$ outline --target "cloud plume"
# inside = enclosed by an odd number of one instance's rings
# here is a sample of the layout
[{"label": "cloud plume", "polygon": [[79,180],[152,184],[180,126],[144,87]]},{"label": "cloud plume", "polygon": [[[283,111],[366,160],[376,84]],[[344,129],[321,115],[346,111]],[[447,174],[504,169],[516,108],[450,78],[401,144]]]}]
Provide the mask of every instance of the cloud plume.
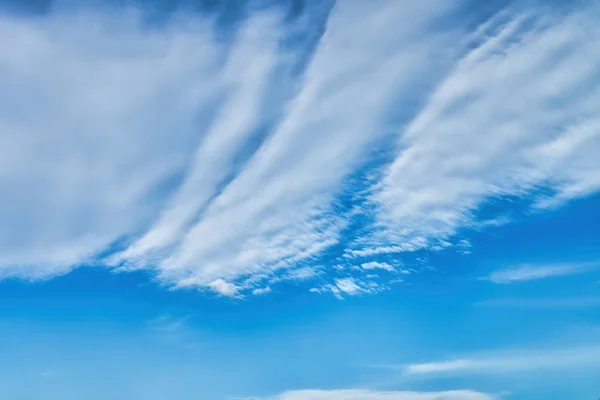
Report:
[{"label": "cloud plume", "polygon": [[600,189],[600,118],[600,64],[598,8],[583,3],[560,15],[551,9],[508,8],[486,16],[477,29],[466,23],[462,0],[410,2],[383,0],[373,5],[358,1],[336,2],[333,7],[308,7],[294,19],[278,8],[249,8],[242,18],[224,29],[207,13],[175,13],[156,26],[146,22],[137,8],[114,11],[97,8],[53,11],[37,17],[0,13],[0,35],[14,39],[0,48],[0,275],[36,279],[62,274],[81,265],[98,265],[125,270],[146,269],[167,285],[209,289],[226,296],[264,293],[263,288],[299,275],[293,271],[326,271],[310,277],[325,280],[315,290],[350,295],[379,292],[388,283],[382,275],[402,272],[377,257],[420,250],[438,251],[453,245],[453,236],[458,230],[485,226],[476,213],[489,199],[515,196],[526,199],[534,210],[547,210]]}]

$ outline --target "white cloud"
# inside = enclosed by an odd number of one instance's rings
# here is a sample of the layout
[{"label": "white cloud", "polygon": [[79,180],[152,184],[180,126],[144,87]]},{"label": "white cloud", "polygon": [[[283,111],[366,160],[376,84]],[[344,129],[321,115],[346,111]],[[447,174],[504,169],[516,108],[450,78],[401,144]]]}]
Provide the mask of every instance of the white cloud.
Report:
[{"label": "white cloud", "polygon": [[[391,1],[383,1],[379,8],[365,7],[358,3],[339,2],[330,16],[325,33],[303,77],[298,93],[291,101],[277,127],[235,178],[204,207],[197,203],[199,217],[179,235],[177,245],[158,263],[161,279],[178,282],[187,281],[202,286],[218,278],[231,279],[257,274],[267,274],[315,257],[339,240],[339,231],[348,224],[343,215],[334,215],[330,204],[346,177],[366,155],[365,149],[386,133],[379,128],[396,94],[414,85],[413,73],[422,74],[422,65],[436,48],[427,37],[420,36],[438,11],[426,12],[420,6],[414,8]],[[132,261],[147,264],[149,254],[142,252]],[[199,170],[192,166],[191,176],[203,177],[206,167]],[[120,256],[126,260],[129,255],[127,250]]]},{"label": "white cloud", "polygon": [[581,263],[579,264],[565,264],[543,265],[523,265],[511,267],[493,272],[485,279],[498,284],[508,284],[518,282],[535,280],[547,278],[564,276],[588,272],[600,266],[600,264],[590,263]]},{"label": "white cloud", "polygon": [[252,291],[252,294],[257,295],[261,295],[271,293],[272,291],[271,287],[267,286],[268,287],[261,288],[257,288]]},{"label": "white cloud", "polygon": [[387,246],[369,247],[361,249],[346,249],[346,253],[343,255],[347,258],[368,257],[376,255],[387,254],[410,252],[421,249],[427,245],[427,241],[421,237],[416,237],[418,238],[409,239],[401,245]]},{"label": "white cloud", "polygon": [[459,374],[501,374],[521,372],[561,370],[596,366],[600,366],[600,346],[583,346],[581,347],[520,350],[505,350],[497,352],[467,357],[408,365],[400,367],[405,374],[412,375]]},{"label": "white cloud", "polygon": [[505,12],[500,16],[487,22],[478,35],[472,36],[470,49],[455,65],[430,96],[424,107],[400,133],[399,154],[386,171],[371,200],[379,207],[379,223],[386,228],[382,237],[376,235],[373,239],[376,246],[386,241],[401,243],[420,238],[424,240],[423,248],[432,248],[436,242],[452,235],[460,228],[479,226],[474,216],[478,208],[489,198],[507,196],[527,196],[544,187],[552,194],[534,199],[537,207],[553,205],[592,193],[600,187],[600,119],[596,111],[600,106],[600,87],[597,77],[600,72],[600,49],[596,44],[600,37],[600,28],[595,22],[600,10],[593,6],[568,15],[555,13],[543,6],[531,16]]},{"label": "white cloud", "polygon": [[283,393],[267,400],[492,400],[499,399],[499,397],[484,393],[468,390],[460,390],[437,392],[394,391],[351,390],[302,390],[300,391],[291,391]]},{"label": "white cloud", "polygon": [[341,279],[335,279],[335,283],[338,289],[344,293],[350,295],[355,295],[361,293],[363,290],[356,282],[353,278],[343,278]]},{"label": "white cloud", "polygon": [[324,273],[320,267],[301,267],[296,269],[291,269],[281,276],[276,278],[270,278],[271,282],[288,281],[301,281],[310,280]]},{"label": "white cloud", "polygon": [[[144,27],[136,11],[98,11],[77,13],[57,12],[34,18],[0,15],[0,36],[12,38],[0,48],[0,88],[0,192],[0,269],[6,274],[23,275],[40,277],[67,271],[74,265],[84,262],[120,238],[136,232],[151,220],[164,203],[164,194],[157,196],[192,160],[194,147],[205,139],[199,123],[203,110],[225,97],[225,107],[239,105],[238,93],[248,90],[244,81],[233,79],[237,75],[244,78],[265,63],[270,51],[267,40],[259,40],[251,34],[242,35],[233,46],[232,56],[214,39],[209,21],[197,16],[182,17],[160,29]],[[251,59],[245,62],[239,52],[253,53]],[[260,29],[254,28],[254,36],[261,36]]]},{"label": "white cloud", "polygon": [[332,284],[325,284],[318,287],[313,287],[308,291],[321,294],[330,292],[338,299],[343,300],[345,296],[354,296],[378,293],[387,289],[387,286],[376,282],[375,279],[380,277],[377,275],[369,274],[361,278],[347,277],[334,279]]},{"label": "white cloud", "polygon": [[[217,279],[214,281],[209,283],[209,287],[216,292],[222,295],[232,297],[238,294],[238,288],[236,285],[226,281],[222,279]],[[194,282],[190,282],[188,285],[188,282],[184,280],[181,284],[188,286],[194,286],[197,284]]]},{"label": "white cloud", "polygon": [[[177,287],[203,287],[231,297],[266,287],[278,280],[313,278],[318,258],[335,245],[346,259],[427,249],[441,250],[452,245],[449,237],[462,227],[478,228],[486,224],[472,217],[480,205],[492,196],[527,195],[544,186],[553,194],[535,200],[537,207],[548,207],[600,189],[600,136],[598,68],[600,64],[598,10],[592,7],[564,17],[542,8],[534,16],[512,15],[509,9],[469,36],[457,14],[445,14],[461,0],[410,2],[382,0],[375,7],[364,2],[336,2],[313,54],[306,61],[282,40],[297,27],[284,25],[276,12],[252,11],[234,34],[216,37],[214,25],[206,15],[173,16],[160,26],[147,27],[136,11],[54,11],[37,18],[0,14],[0,36],[13,38],[0,51],[0,277],[17,275],[32,279],[57,275],[116,250],[98,263],[128,269],[145,268],[155,271],[158,278]],[[368,203],[340,213],[337,200],[349,176],[358,171],[381,141],[391,138],[402,120],[395,160],[366,179]],[[318,290],[333,292],[336,296],[378,292],[386,283],[335,275]],[[374,209],[370,232],[343,249],[341,236],[353,216]],[[291,71],[305,61],[306,69],[297,76]]]},{"label": "white cloud", "polygon": [[235,170],[234,160],[250,143],[252,131],[258,128],[266,120],[262,114],[268,112],[265,108],[269,83],[279,62],[277,48],[276,24],[274,19],[263,16],[251,20],[241,31],[239,41],[232,51],[227,65],[220,71],[224,85],[234,89],[226,104],[219,109],[209,129],[204,134],[187,169],[185,180],[170,199],[159,217],[148,231],[119,256],[125,260],[135,260],[141,257],[145,263],[150,256],[157,253],[163,257],[168,254],[169,247],[181,240],[198,214],[218,192],[218,188]]},{"label": "white cloud", "polygon": [[395,269],[393,266],[387,263],[383,262],[370,262],[366,263],[363,263],[361,266],[362,269],[367,270],[381,269],[389,271],[394,271]]}]

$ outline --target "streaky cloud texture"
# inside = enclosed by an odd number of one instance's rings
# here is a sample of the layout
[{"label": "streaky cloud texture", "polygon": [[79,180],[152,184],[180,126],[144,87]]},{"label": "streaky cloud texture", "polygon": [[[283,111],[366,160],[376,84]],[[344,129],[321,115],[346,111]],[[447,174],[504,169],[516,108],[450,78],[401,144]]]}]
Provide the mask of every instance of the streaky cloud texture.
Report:
[{"label": "streaky cloud texture", "polygon": [[600,385],[600,2],[591,0],[0,0],[0,400],[509,400],[598,399]]},{"label": "streaky cloud texture", "polygon": [[[384,133],[379,128],[385,113],[396,93],[412,84],[411,78],[433,49],[426,46],[426,40],[416,50],[392,51],[413,41],[433,18],[419,7],[415,9],[392,2],[382,2],[380,9],[360,6],[356,2],[338,3],[330,16],[326,30],[301,80],[301,87],[289,104],[286,114],[256,153],[235,177],[201,213],[198,220],[179,236],[180,244],[160,263],[161,277],[176,282],[180,286],[203,286],[222,278],[232,279],[258,273],[267,274],[280,268],[289,267],[316,256],[339,240],[339,232],[346,224],[343,216],[333,214],[331,203],[344,178],[365,154],[364,149]],[[343,280],[345,293],[356,294],[359,290]],[[393,29],[400,21],[405,21],[407,28]],[[216,130],[216,140],[223,140],[222,131]],[[205,174],[205,167],[196,171],[199,178]],[[120,255],[127,260],[130,249]],[[191,201],[197,207],[202,207],[202,202]],[[249,134],[244,123],[242,133]],[[159,225],[149,235],[162,229]]]},{"label": "streaky cloud texture", "polygon": [[[452,236],[459,228],[467,228],[473,224],[478,208],[490,198],[532,195],[534,206],[540,208],[558,205],[566,201],[595,192],[600,184],[598,149],[600,138],[600,122],[595,111],[600,105],[599,69],[600,52],[595,44],[600,32],[593,20],[598,14],[598,8],[593,6],[567,15],[537,9],[537,15],[507,10],[486,22],[470,38],[469,49],[454,64],[445,78],[441,80],[420,111],[400,132],[398,156],[387,169],[372,200],[379,208],[379,223],[385,228],[383,238],[374,237],[380,242],[419,243],[424,249]],[[547,194],[538,194],[542,188]]]},{"label": "streaky cloud texture", "polygon": [[506,284],[550,278],[586,273],[594,271],[600,267],[600,263],[574,263],[572,264],[536,265],[523,265],[497,270],[493,272],[485,279],[498,284]]},{"label": "streaky cloud texture", "polygon": [[495,375],[537,371],[567,370],[575,368],[588,368],[600,365],[600,347],[595,345],[560,348],[548,348],[517,350],[505,350],[487,354],[482,354],[474,357],[462,358],[416,364],[412,364],[402,367],[405,373],[409,375],[461,374],[472,374],[476,375],[483,374]]},{"label": "streaky cloud texture", "polygon": [[[281,7],[247,6],[225,33],[212,15],[175,11],[156,24],[148,21],[138,6],[119,9],[97,7],[57,8],[36,17],[0,13],[0,35],[14,39],[0,48],[0,192],[0,275],[39,279],[64,274],[82,265],[150,271],[158,281],[175,288],[204,288],[229,297],[266,293],[277,282],[318,279],[309,290],[341,297],[381,292],[399,280],[398,274],[417,276],[419,271],[400,268],[403,255],[423,251],[440,252],[456,246],[465,256],[471,253],[469,239],[457,234],[512,222],[502,213],[481,216],[479,212],[494,200],[519,199],[529,212],[543,212],[597,192],[600,187],[600,118],[600,64],[598,7],[584,0],[562,13],[551,7],[510,6],[467,23],[461,14],[468,2],[428,0],[417,3],[382,0],[375,3],[344,1],[305,8],[293,19]],[[528,279],[516,271],[492,274],[490,280],[504,283]],[[537,273],[567,275],[555,269]],[[308,275],[294,271],[321,271]]]},{"label": "streaky cloud texture", "polygon": [[390,391],[386,392],[382,391],[358,390],[333,390],[329,391],[321,390],[306,390],[302,391],[296,391],[286,392],[268,400],[494,400],[500,398],[487,394],[469,390],[462,390],[439,392],[416,392]]}]

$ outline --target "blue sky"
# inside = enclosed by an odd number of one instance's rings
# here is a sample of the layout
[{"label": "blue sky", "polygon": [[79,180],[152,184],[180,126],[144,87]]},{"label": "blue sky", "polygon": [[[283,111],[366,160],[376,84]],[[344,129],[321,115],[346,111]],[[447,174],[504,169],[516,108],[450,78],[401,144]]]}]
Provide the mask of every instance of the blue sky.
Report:
[{"label": "blue sky", "polygon": [[399,400],[487,400],[587,399],[600,397],[600,103],[600,9],[596,2],[431,0],[412,2],[386,0],[36,1],[0,0],[0,397],[14,399]]}]

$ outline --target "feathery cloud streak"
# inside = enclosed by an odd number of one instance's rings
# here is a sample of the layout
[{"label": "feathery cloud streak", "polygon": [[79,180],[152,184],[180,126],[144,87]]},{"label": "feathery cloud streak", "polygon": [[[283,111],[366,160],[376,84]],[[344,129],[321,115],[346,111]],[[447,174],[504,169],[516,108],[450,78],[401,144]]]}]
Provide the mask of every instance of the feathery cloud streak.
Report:
[{"label": "feathery cloud streak", "polygon": [[582,367],[597,366],[600,362],[600,346],[583,346],[581,347],[531,350],[523,351],[504,351],[497,354],[483,354],[479,356],[407,365],[402,368],[406,374],[413,375],[446,374],[489,374],[512,373],[526,371],[536,371],[559,370]]},{"label": "feathery cloud streak", "polygon": [[[600,123],[596,111],[600,100],[597,8],[585,7],[565,16],[542,9],[531,15],[522,10],[504,10],[471,33],[453,7],[462,2],[428,0],[418,4],[385,0],[375,6],[362,2],[337,2],[310,57],[285,41],[307,22],[285,22],[278,11],[253,11],[226,40],[218,35],[209,17],[200,15],[174,17],[157,27],[146,26],[135,12],[57,12],[34,18],[0,15],[0,33],[15,40],[0,48],[0,192],[0,276],[17,275],[33,278],[63,273],[78,265],[93,262],[112,247],[125,247],[99,262],[128,269],[152,269],[162,281],[181,287],[206,287],[229,297],[262,291],[280,270],[313,267],[330,248],[347,243],[343,234],[356,214],[372,212],[373,224],[341,252],[364,268],[346,268],[327,278],[329,287],[349,295],[375,291],[382,287],[364,277],[375,268],[390,273],[390,264],[374,264],[377,254],[444,248],[456,230],[477,225],[476,211],[489,197],[535,195],[532,201],[541,210],[596,191],[600,186]],[[372,160],[376,165],[375,178],[358,183],[368,199],[347,211],[339,204],[350,178]],[[371,151],[390,138],[398,143],[391,163],[371,159]]]},{"label": "feathery cloud streak", "polygon": [[548,278],[565,276],[584,273],[592,271],[600,267],[599,263],[581,263],[577,264],[565,264],[543,265],[522,265],[499,270],[493,272],[485,279],[498,284],[507,284],[541,279]]},{"label": "feathery cloud streak", "polygon": [[[344,179],[366,154],[364,150],[385,133],[380,129],[385,114],[395,95],[412,84],[411,79],[435,48],[425,44],[415,49],[413,44],[420,32],[424,31],[433,16],[419,13],[393,2],[383,2],[380,9],[349,2],[338,4],[330,16],[326,30],[301,81],[301,87],[289,104],[287,112],[270,135],[240,172],[202,212],[199,218],[180,238],[180,243],[160,264],[161,276],[182,286],[203,286],[223,277],[232,279],[259,273],[266,274],[283,267],[292,267],[297,263],[315,256],[338,241],[340,229],[345,226],[345,219],[331,210],[332,202]],[[399,30],[394,27],[405,21],[411,29]],[[206,171],[200,170],[197,175],[202,176]]]},{"label": "feathery cloud streak", "polygon": [[[386,228],[384,240],[402,243],[420,239],[423,247],[433,246],[436,241],[451,236],[457,229],[472,226],[478,207],[491,197],[536,195],[532,200],[536,207],[549,207],[596,191],[600,185],[600,159],[596,156],[600,143],[600,120],[594,110],[600,106],[600,51],[594,43],[600,36],[600,31],[592,19],[599,14],[597,6],[565,16],[537,10],[538,15],[507,12],[501,13],[487,22],[471,38],[471,49],[462,56],[429,97],[427,103],[401,133],[399,155],[388,168],[373,199],[380,209],[380,223]],[[543,196],[534,194],[545,188],[549,195]]]},{"label": "feathery cloud streak", "polygon": [[[63,272],[89,258],[123,235],[133,233],[142,226],[160,205],[163,199],[148,194],[160,183],[165,183],[185,167],[189,154],[188,149],[198,143],[197,112],[219,93],[217,78],[219,49],[205,40],[212,36],[207,22],[192,18],[160,31],[145,30],[137,14],[125,12],[121,15],[84,13],[75,15],[57,14],[36,18],[14,17],[0,14],[0,35],[11,39],[0,46],[0,85],[2,89],[0,99],[0,192],[0,274],[15,274],[33,277]],[[215,80],[202,79],[202,76],[215,76]]]},{"label": "feathery cloud streak", "polygon": [[268,400],[491,400],[498,399],[498,397],[483,393],[470,390],[461,390],[438,392],[420,392],[398,391],[390,391],[386,392],[382,391],[360,390],[332,390],[328,391],[322,390],[305,390],[301,391],[292,391],[281,394]]}]

